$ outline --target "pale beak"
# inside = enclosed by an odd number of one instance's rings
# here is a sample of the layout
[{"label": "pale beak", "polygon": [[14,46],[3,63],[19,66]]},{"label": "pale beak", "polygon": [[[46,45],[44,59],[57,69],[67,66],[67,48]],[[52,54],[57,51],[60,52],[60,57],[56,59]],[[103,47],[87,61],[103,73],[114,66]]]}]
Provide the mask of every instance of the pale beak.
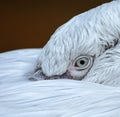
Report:
[{"label": "pale beak", "polygon": [[47,76],[43,73],[41,68],[37,69],[36,69],[34,73],[29,79],[29,80],[34,81],[42,80],[46,80],[59,79],[73,79],[73,78],[69,73],[68,71],[67,71],[61,75],[54,75],[49,77]]}]

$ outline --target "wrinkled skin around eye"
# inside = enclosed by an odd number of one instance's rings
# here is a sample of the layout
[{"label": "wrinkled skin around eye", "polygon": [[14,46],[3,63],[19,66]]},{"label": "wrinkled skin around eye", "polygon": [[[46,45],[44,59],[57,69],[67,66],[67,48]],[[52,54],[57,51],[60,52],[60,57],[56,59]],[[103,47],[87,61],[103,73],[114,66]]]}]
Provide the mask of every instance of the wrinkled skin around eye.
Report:
[{"label": "wrinkled skin around eye", "polygon": [[[74,80],[75,79],[80,80],[84,78],[85,76],[89,71],[93,64],[93,57],[91,56],[81,56],[77,58],[73,61],[74,62],[70,64],[68,68],[68,73],[69,71],[70,76],[72,76]],[[86,60],[82,63],[86,63],[83,65],[80,63],[77,64],[76,62],[82,61],[80,60],[84,61],[82,60]]]}]

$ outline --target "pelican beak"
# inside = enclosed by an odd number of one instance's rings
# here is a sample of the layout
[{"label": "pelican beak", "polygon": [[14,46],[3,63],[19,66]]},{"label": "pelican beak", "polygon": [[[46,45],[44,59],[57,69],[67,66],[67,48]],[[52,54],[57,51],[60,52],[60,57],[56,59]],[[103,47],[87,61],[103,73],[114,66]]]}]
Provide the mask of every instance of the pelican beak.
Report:
[{"label": "pelican beak", "polygon": [[50,77],[47,76],[43,73],[41,68],[37,69],[36,69],[33,74],[33,76],[32,74],[29,78],[29,80],[34,81],[42,80],[46,80],[59,79],[74,79],[69,73],[68,71],[67,71],[61,75],[57,75],[49,76]]}]

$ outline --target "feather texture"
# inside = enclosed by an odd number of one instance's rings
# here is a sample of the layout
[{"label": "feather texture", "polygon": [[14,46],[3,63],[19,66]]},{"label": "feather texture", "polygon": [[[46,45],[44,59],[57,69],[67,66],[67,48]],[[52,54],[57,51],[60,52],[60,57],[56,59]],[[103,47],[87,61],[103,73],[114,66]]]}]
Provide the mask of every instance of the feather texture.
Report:
[{"label": "feather texture", "polygon": [[120,86],[120,54],[120,4],[119,0],[115,1],[113,1],[102,5],[88,11],[84,13],[78,15],[69,20],[69,21],[57,29],[43,49],[44,55],[45,56],[40,57],[40,61],[37,63],[41,62],[40,66],[44,74],[49,77],[59,75],[61,75],[67,72],[70,63],[75,60],[76,57],[83,55],[94,56],[94,61],[93,65],[90,70],[86,72],[87,74],[81,79],[88,81],[105,84],[106,85]]},{"label": "feather texture", "polygon": [[34,49],[32,50],[21,50],[9,52],[1,54],[0,55],[0,62],[1,66],[0,71],[0,117],[27,117],[25,116],[34,117],[84,117],[107,117],[120,116],[120,88],[118,88],[106,86],[99,84],[82,81],[69,80],[65,79],[59,80],[52,80],[32,81],[28,81],[29,75],[26,75],[33,70],[32,66],[34,66],[36,59],[37,61],[37,56],[40,54],[41,50]]},{"label": "feather texture", "polygon": [[[120,87],[110,87],[113,86],[120,86],[120,69],[119,71],[120,63],[120,46],[119,42],[120,28],[120,5],[119,0],[116,0],[93,9],[77,16],[76,16],[59,28],[57,30],[53,35],[50,40],[47,44],[43,49],[35,49],[19,50],[3,53],[0,54],[0,117],[27,117],[25,116],[34,117],[116,117],[120,116]],[[94,63],[92,67],[86,76],[82,81],[78,81],[66,79],[50,80],[33,81],[29,80],[36,75],[41,76],[38,74],[34,74],[36,71],[36,69],[42,69],[44,75],[50,77],[56,75],[60,75],[66,72],[69,63],[78,56],[83,54],[84,55],[88,54],[95,57]],[[101,85],[103,84],[111,85],[109,86]]]}]

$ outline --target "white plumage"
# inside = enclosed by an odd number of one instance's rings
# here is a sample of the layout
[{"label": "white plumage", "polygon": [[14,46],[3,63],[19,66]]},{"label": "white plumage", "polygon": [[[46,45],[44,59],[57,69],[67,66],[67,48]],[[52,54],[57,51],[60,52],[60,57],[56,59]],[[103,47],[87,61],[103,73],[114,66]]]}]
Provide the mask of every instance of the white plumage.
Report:
[{"label": "white plumage", "polygon": [[[82,14],[75,17],[56,31],[47,44],[43,49],[36,49],[20,50],[3,53],[0,54],[0,117],[27,117],[25,116],[34,117],[116,117],[120,116],[120,87],[110,87],[113,86],[120,86],[119,68],[120,64],[119,31],[120,24],[119,23],[119,12],[120,4],[118,0],[101,6]],[[83,81],[79,81],[67,79],[48,80],[32,81],[32,80],[36,79],[53,78],[57,77],[61,78],[60,75],[65,77],[66,76],[70,77],[74,74],[75,75],[74,79],[78,75],[84,76]],[[80,64],[78,60],[82,57],[82,62],[87,60],[87,65],[91,65],[89,67],[83,66],[76,66]],[[106,86],[101,84],[106,84],[112,86]],[[74,73],[69,70],[74,70]],[[66,74],[67,71],[70,74]],[[75,69],[74,68],[73,65],[75,65]],[[85,82],[90,81],[92,82]]]},{"label": "white plumage", "polygon": [[[120,84],[120,43],[120,9],[120,1],[116,0],[109,3],[104,4],[96,8],[74,17],[69,21],[57,29],[43,49],[43,53],[38,62],[37,69],[38,71],[42,71],[44,75],[48,78],[58,75],[58,76],[66,74],[67,78],[82,79],[88,81],[105,84],[106,85],[119,86]],[[81,65],[83,68],[84,65],[80,63],[80,66],[77,62],[81,62],[82,61],[77,61],[81,56],[85,56],[83,59],[87,60],[87,58],[92,59],[92,63],[91,61],[87,61],[87,63],[91,63],[86,69],[81,70]],[[77,63],[77,67],[76,68],[76,63]]]},{"label": "white plumage", "polygon": [[64,79],[58,80],[54,80],[30,81],[26,80],[29,76],[29,72],[31,68],[36,60],[39,53],[40,53],[40,49],[33,50],[21,50],[4,53],[0,55],[0,66],[1,64],[0,73],[0,117],[27,117],[25,116],[34,117],[88,117],[111,117],[120,116],[120,88],[117,88],[105,86],[100,84],[81,81],[70,80]]}]

